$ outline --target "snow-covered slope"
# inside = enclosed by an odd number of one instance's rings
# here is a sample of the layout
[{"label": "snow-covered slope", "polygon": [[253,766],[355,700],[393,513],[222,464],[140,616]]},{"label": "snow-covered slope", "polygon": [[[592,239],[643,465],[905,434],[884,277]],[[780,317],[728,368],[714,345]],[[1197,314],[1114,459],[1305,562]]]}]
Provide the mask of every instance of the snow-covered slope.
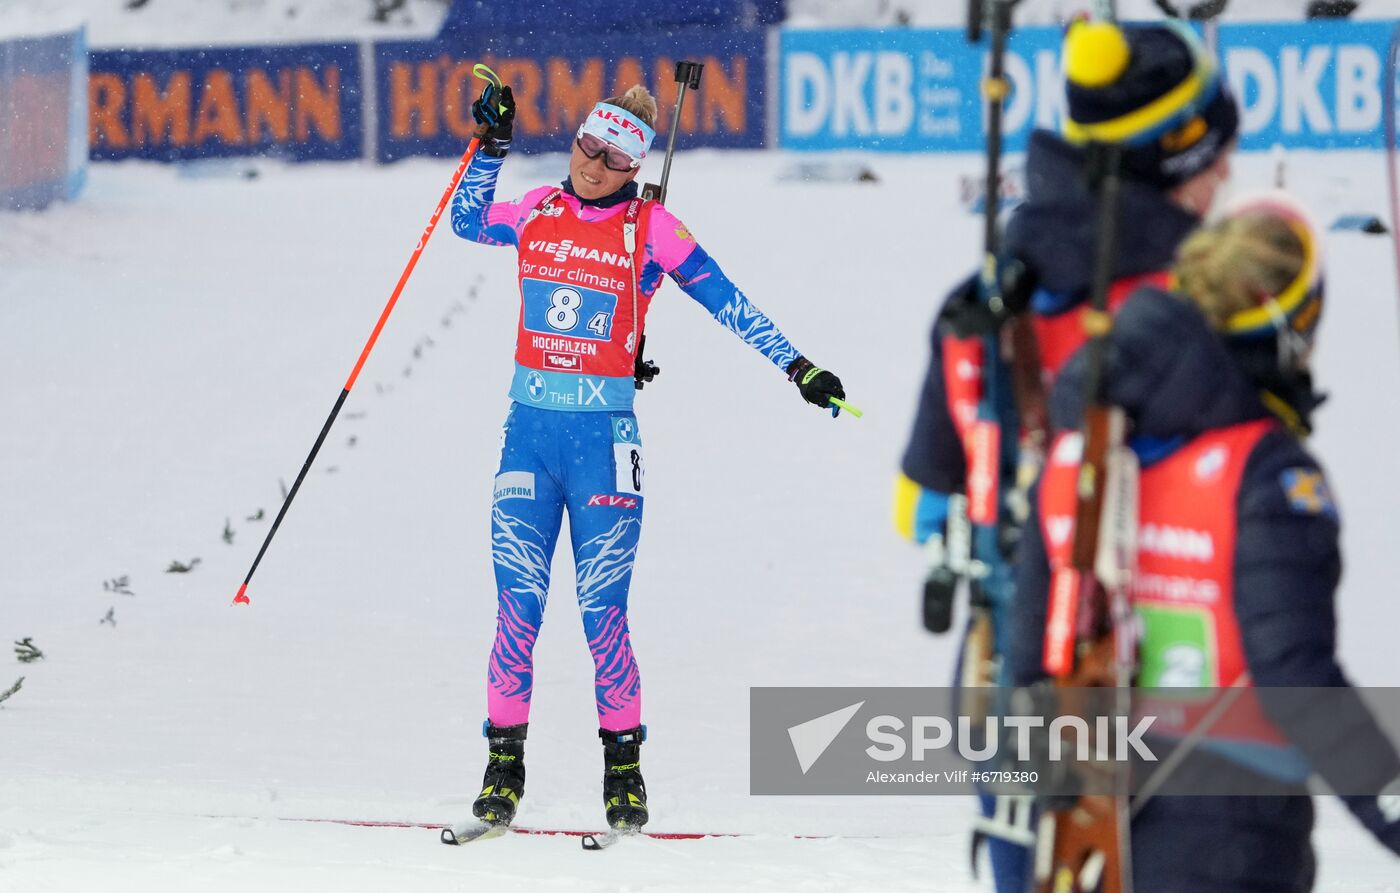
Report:
[{"label": "snow-covered slope", "polygon": [[[95,168],[83,202],[0,220],[0,555],[0,643],[31,636],[48,657],[29,666],[1,661],[0,691],[22,673],[26,686],[0,708],[0,888],[65,890],[457,889],[486,877],[581,889],[922,889],[973,890],[964,865],[969,802],[942,798],[755,798],[747,796],[749,685],[936,685],[948,679],[953,644],[918,629],[919,556],[889,530],[888,492],[925,361],[925,332],[937,295],[972,265],[978,228],[957,208],[956,178],[979,169],[978,158],[876,158],[879,185],[780,182],[781,153],[689,153],[677,158],[671,204],[736,281],[817,361],[838,371],[865,419],[831,418],[803,404],[790,383],[668,284],[654,305],[648,346],[665,373],[639,397],[651,492],[631,605],[651,735],[645,758],[657,830],[754,833],[757,839],[654,842],[597,859],[566,838],[510,838],[486,853],[441,848],[433,831],[279,823],[277,817],[444,821],[464,816],[483,764],[484,669],[495,620],[487,519],[516,318],[513,254],[437,234],[253,586],[250,608],[228,606],[279,502],[278,478],[291,482],[451,170],[450,162],[255,168],[261,177],[192,179],[171,168],[128,164]],[[1334,391],[1317,441],[1347,514],[1348,573],[1341,599],[1342,647],[1358,681],[1400,684],[1390,642],[1395,626],[1392,496],[1400,487],[1393,451],[1400,375],[1394,276],[1386,240],[1336,234],[1319,376]],[[562,555],[540,645],[522,825],[568,829],[600,825],[599,763],[588,656]],[[1327,219],[1341,210],[1379,210],[1380,156],[1360,154],[1295,163],[1298,186]],[[1320,840],[1324,889],[1384,890],[1395,863],[1328,804]],[[503,195],[559,176],[558,156],[510,161]],[[1264,157],[1243,160],[1239,181],[1261,185],[1273,169]],[[126,574],[132,596],[104,591],[103,582]],[[163,572],[198,556],[193,573]]]}]

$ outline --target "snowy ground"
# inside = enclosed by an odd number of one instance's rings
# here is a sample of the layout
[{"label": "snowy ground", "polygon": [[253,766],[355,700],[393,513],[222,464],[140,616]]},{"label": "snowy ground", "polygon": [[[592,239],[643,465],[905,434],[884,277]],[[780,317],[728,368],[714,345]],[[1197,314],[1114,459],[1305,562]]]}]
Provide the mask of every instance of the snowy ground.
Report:
[{"label": "snowy ground", "polygon": [[[668,283],[654,305],[648,343],[665,373],[640,396],[638,411],[648,450],[648,512],[632,602],[634,641],[646,684],[646,763],[657,831],[754,834],[702,841],[645,841],[625,852],[582,854],[574,837],[517,837],[462,851],[439,846],[435,832],[282,821],[287,818],[446,822],[465,815],[483,764],[484,671],[494,620],[487,519],[516,315],[513,253],[466,244],[439,230],[241,609],[228,604],[256,549],[279,502],[278,479],[292,481],[453,164],[258,166],[259,178],[193,177],[149,165],[96,166],[82,202],[0,222],[0,643],[31,636],[48,659],[4,671],[0,691],[23,673],[26,687],[0,708],[0,890],[459,890],[520,879],[528,889],[976,890],[965,868],[967,800],[933,798],[755,798],[748,796],[747,691],[752,684],[939,684],[948,678],[952,643],[924,635],[916,620],[919,557],[889,531],[888,491],[917,390],[934,296],[970,267],[978,228],[957,206],[957,176],[978,169],[976,158],[875,157],[881,184],[799,184],[778,179],[793,160],[778,153],[689,153],[678,158],[670,202],[710,251],[806,353],[839,372],[866,418],[834,420],[802,404],[791,385]],[[1400,360],[1394,267],[1384,238],[1335,234],[1319,377],[1335,391],[1316,440],[1347,514],[1348,571],[1341,597],[1342,646],[1355,680],[1400,685],[1393,649],[1395,434]],[[599,766],[588,654],[570,591],[557,585],[540,645],[523,826],[572,829],[600,826]],[[1326,801],[1318,841],[1324,890],[1397,890],[1396,862]],[[1292,175],[1325,221],[1345,210],[1383,211],[1379,155],[1295,157]],[[563,161],[547,156],[508,163],[503,195],[558,177]],[[1261,185],[1273,168],[1263,156],[1240,164],[1240,184]],[[132,596],[104,591],[103,582],[125,574]],[[199,557],[191,574],[164,574],[169,563]],[[569,557],[560,551],[555,580],[572,580]]]}]

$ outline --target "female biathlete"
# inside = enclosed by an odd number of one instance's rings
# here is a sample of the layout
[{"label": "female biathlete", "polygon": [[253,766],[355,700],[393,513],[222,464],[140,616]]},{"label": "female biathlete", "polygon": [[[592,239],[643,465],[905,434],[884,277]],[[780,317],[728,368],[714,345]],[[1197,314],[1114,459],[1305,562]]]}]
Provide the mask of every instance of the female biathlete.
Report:
[{"label": "female biathlete", "polygon": [[845,397],[839,378],[804,359],[772,322],[737,289],[679,220],[657,202],[640,199],[635,177],[655,137],[656,101],[640,84],[593,107],[574,136],[568,178],[559,186],[540,186],[514,201],[493,201],[497,177],[511,143],[514,104],[511,88],[491,85],[472,107],[482,142],[453,198],[452,223],[457,235],[479,243],[517,248],[521,311],[517,330],[516,364],[492,509],[492,544],[498,602],[497,632],[487,674],[489,758],[481,792],[473,806],[474,816],[495,827],[511,822],[524,789],[523,753],[532,689],[532,655],[549,588],[550,564],[565,508],[568,512],[577,574],[577,596],[595,669],[595,695],[604,755],[604,803],[610,827],[632,829],[648,820],[645,785],[639,768],[639,748],[647,734],[641,722],[641,682],[629,639],[626,607],[643,514],[643,447],[632,405],[637,349],[650,299],[666,274],[719,321],[785,372],[809,403],[839,411],[831,399]]},{"label": "female biathlete", "polygon": [[[1337,656],[1336,601],[1342,566],[1339,514],[1321,467],[1303,443],[1320,398],[1314,391],[1309,362],[1323,304],[1322,241],[1301,207],[1281,194],[1242,201],[1230,215],[1195,232],[1179,248],[1172,292],[1148,284],[1123,303],[1111,329],[1102,380],[1105,400],[1125,411],[1135,432],[1129,443],[1143,465],[1138,486],[1138,539],[1130,594],[1136,617],[1137,683],[1143,689],[1172,689],[1173,716],[1185,716],[1226,689],[1242,689],[1241,702],[1215,722],[1162,716],[1147,741],[1179,742],[1180,764],[1155,776],[1166,781],[1158,796],[1143,794],[1134,801],[1131,829],[1132,888],[1139,893],[1299,893],[1313,889],[1317,867],[1310,841],[1315,815],[1306,780],[1319,774],[1382,845],[1400,854],[1400,758],[1363,700],[1353,694]],[[1055,575],[1069,564],[1080,448],[1079,434],[1067,432],[1051,451],[1022,540],[1015,609],[1009,613],[1008,667],[1011,684],[1024,687],[1045,679],[1056,638],[1046,622]],[[1075,433],[1080,423],[1088,358],[1083,350],[1065,364],[1050,400],[1057,429]],[[1268,796],[1198,796],[1204,790]],[[1189,689],[1202,698],[1192,707]]]}]

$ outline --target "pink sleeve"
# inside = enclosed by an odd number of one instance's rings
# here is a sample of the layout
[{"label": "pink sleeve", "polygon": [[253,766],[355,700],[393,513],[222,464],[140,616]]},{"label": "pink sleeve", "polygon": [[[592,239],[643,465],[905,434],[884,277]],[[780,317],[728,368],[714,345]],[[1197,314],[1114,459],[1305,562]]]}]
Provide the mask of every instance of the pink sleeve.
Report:
[{"label": "pink sleeve", "polygon": [[515,201],[493,201],[486,208],[485,223],[488,228],[504,225],[514,231],[517,243],[530,213],[546,195],[557,187],[546,185],[531,190]]},{"label": "pink sleeve", "polygon": [[670,273],[677,269],[697,248],[697,242],[686,226],[665,207],[656,203],[652,206],[648,229],[648,239],[647,248],[650,259],[659,264],[664,272]]}]

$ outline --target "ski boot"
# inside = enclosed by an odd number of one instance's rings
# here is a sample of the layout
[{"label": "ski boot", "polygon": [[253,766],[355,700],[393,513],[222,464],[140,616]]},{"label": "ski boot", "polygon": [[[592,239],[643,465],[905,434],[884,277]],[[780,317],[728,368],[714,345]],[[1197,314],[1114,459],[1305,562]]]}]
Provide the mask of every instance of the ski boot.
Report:
[{"label": "ski boot", "polygon": [[488,764],[484,774],[482,791],[472,806],[473,815],[491,825],[507,825],[513,820],[524,788],[525,774],[523,751],[528,723],[498,728],[488,722],[483,725],[483,733],[489,742]]},{"label": "ski boot", "polygon": [[604,747],[605,767],[603,784],[607,824],[614,829],[635,830],[644,825],[649,818],[645,785],[640,771],[639,754],[641,744],[647,738],[645,725],[622,731],[600,730],[599,735]]}]

